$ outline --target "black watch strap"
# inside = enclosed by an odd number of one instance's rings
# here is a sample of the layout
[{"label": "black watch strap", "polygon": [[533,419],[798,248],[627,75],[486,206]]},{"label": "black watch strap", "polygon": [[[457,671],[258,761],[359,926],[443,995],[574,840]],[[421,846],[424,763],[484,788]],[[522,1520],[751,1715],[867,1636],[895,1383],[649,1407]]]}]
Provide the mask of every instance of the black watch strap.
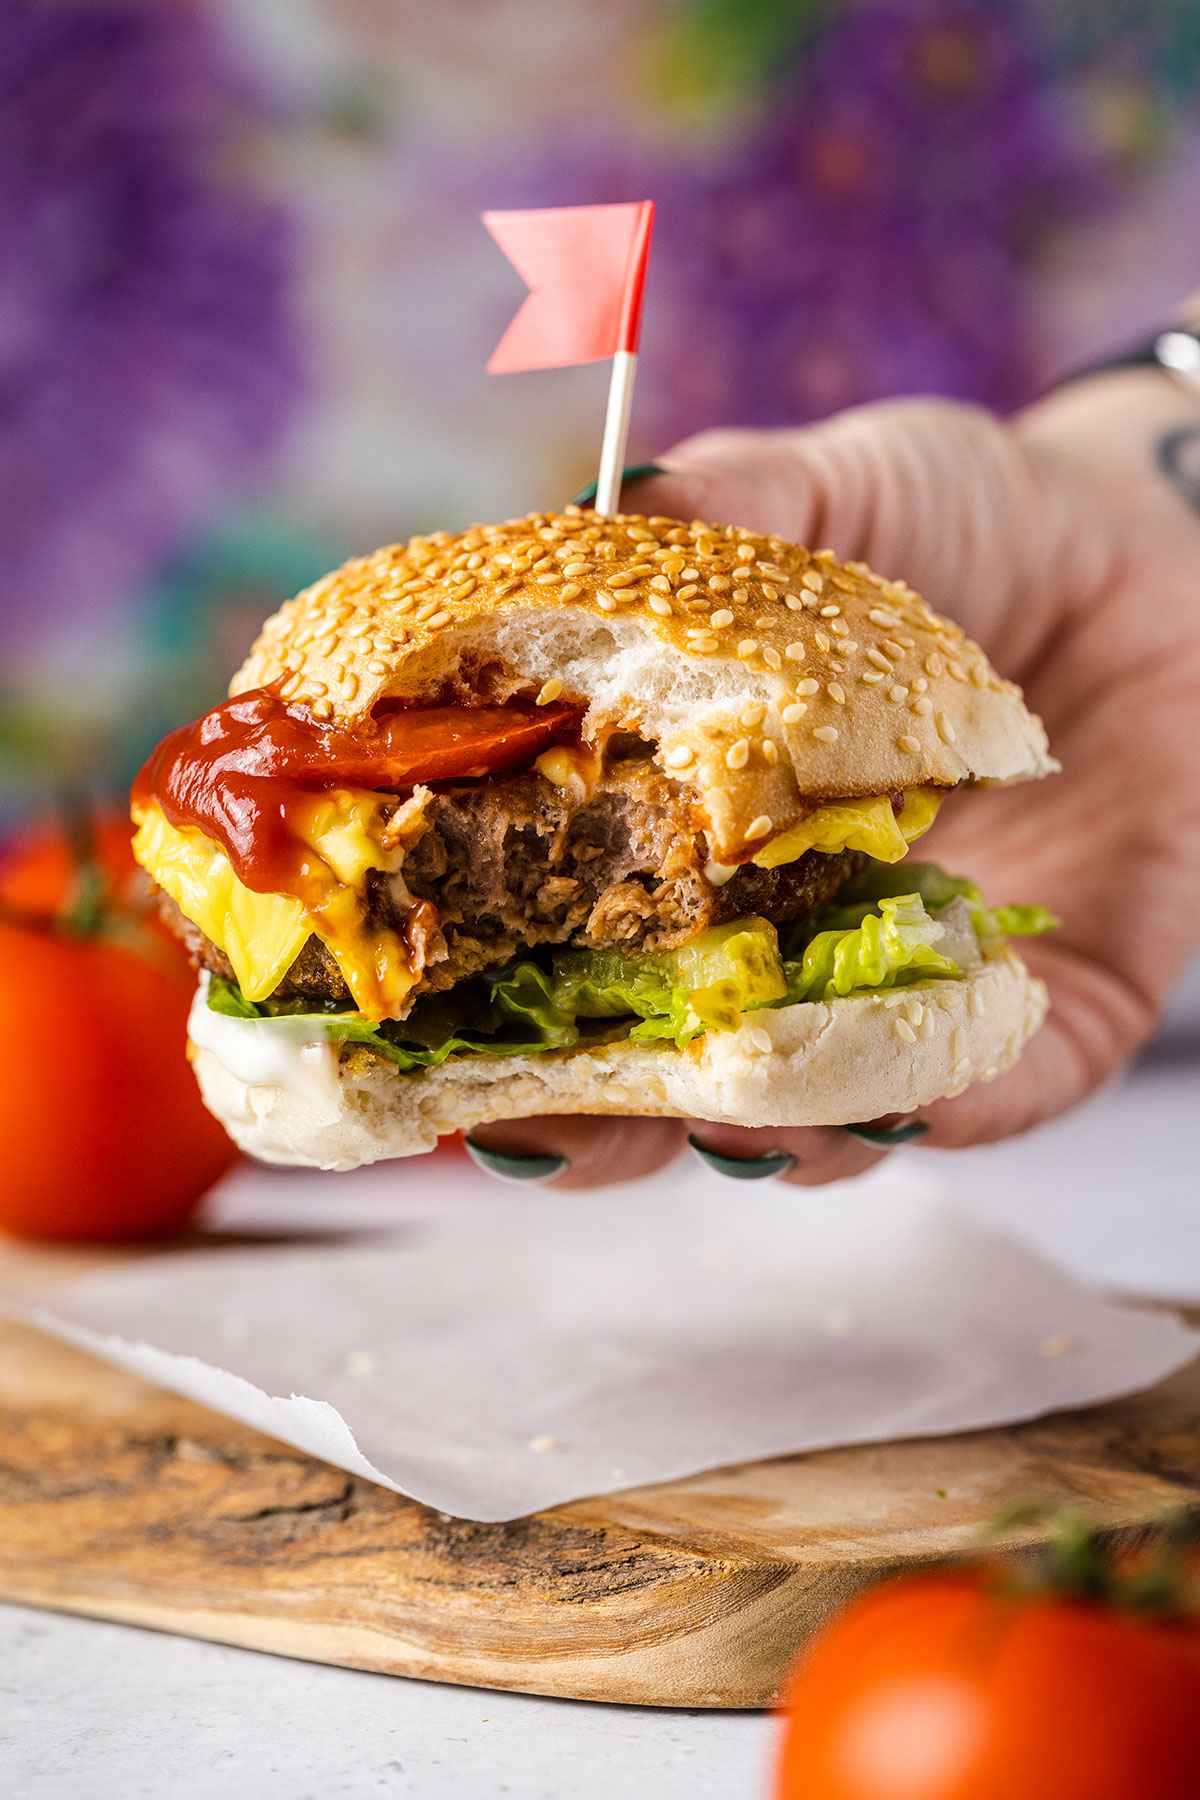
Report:
[{"label": "black watch strap", "polygon": [[1200,329],[1186,323],[1172,323],[1124,350],[1088,363],[1068,372],[1056,385],[1060,386],[1104,372],[1144,367],[1158,368],[1200,391]]}]

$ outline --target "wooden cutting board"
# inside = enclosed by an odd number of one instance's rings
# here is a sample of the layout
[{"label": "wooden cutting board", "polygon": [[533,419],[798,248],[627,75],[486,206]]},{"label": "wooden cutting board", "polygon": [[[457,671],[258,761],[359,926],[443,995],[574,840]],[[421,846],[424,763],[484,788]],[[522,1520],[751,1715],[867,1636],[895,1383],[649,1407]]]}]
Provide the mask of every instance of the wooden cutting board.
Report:
[{"label": "wooden cutting board", "polygon": [[[887,1572],[936,1562],[971,1548],[980,1526],[1009,1502],[1034,1495],[1081,1503],[1117,1536],[1135,1541],[1167,1513],[1200,1497],[1200,1362],[1147,1395],[1008,1429],[775,1460],[559,1508],[509,1524],[473,1524],[437,1514],[78,1353],[20,1324],[0,1324],[0,1597],[335,1664],[470,1685],[627,1703],[732,1708],[769,1703],[801,1640],[855,1591]],[[1038,1532],[1022,1531],[1013,1543],[1036,1544]]]}]

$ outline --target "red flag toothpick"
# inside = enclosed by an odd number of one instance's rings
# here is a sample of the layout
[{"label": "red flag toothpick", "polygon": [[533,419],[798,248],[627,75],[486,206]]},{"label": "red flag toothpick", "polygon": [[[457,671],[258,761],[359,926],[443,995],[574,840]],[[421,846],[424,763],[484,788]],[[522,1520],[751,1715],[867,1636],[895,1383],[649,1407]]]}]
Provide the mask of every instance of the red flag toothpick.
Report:
[{"label": "red flag toothpick", "polygon": [[628,433],[640,330],[643,292],[654,213],[652,200],[626,204],[485,213],[482,218],[489,231],[531,290],[487,364],[490,373],[505,373],[583,363],[612,357],[613,364],[595,503],[596,512],[610,516],[616,509]]}]

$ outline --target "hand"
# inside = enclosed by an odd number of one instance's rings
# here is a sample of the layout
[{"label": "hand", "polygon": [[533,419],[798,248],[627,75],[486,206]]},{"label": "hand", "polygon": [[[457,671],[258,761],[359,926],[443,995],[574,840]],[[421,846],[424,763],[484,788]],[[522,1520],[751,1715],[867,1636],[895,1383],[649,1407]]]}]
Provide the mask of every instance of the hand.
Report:
[{"label": "hand", "polygon": [[[931,858],[976,879],[991,901],[1044,901],[1064,922],[1055,936],[1021,950],[1052,992],[1049,1021],[1005,1077],[924,1109],[922,1145],[963,1146],[1021,1131],[1075,1104],[1116,1071],[1149,1034],[1183,965],[1200,943],[1200,520],[1153,466],[1153,439],[1171,426],[1197,422],[1199,409],[1157,372],[1080,383],[1005,426],[982,411],[939,402],[899,402],[859,409],[804,431],[705,433],[658,459],[668,473],[629,488],[624,505],[640,512],[727,520],[866,561],[883,574],[902,576],[982,643],[1001,672],[1021,682],[1065,771],[1042,784],[967,793],[951,801],[927,841]],[[676,1154],[686,1127],[673,1121],[535,1119],[482,1128],[475,1136],[484,1146],[569,1156],[560,1184],[583,1186],[644,1173]],[[857,1172],[883,1155],[838,1128],[759,1131],[695,1122],[691,1128],[702,1145],[738,1159],[786,1150],[795,1160],[784,1178],[812,1185]]]}]

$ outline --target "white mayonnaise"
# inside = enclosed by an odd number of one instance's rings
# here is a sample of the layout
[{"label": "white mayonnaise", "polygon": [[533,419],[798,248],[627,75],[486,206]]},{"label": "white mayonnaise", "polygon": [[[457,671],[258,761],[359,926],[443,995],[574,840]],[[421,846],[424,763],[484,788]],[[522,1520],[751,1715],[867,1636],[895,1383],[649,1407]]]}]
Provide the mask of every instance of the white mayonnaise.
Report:
[{"label": "white mayonnaise", "polygon": [[207,1004],[209,976],[204,972],[189,1014],[188,1033],[191,1043],[209,1052],[233,1078],[253,1087],[260,1086],[278,1088],[311,1105],[315,1103],[338,1110],[338,1060],[335,1047],[326,1037],[305,1037],[304,1032],[312,1029],[294,1018],[242,1020],[213,1011]]}]

